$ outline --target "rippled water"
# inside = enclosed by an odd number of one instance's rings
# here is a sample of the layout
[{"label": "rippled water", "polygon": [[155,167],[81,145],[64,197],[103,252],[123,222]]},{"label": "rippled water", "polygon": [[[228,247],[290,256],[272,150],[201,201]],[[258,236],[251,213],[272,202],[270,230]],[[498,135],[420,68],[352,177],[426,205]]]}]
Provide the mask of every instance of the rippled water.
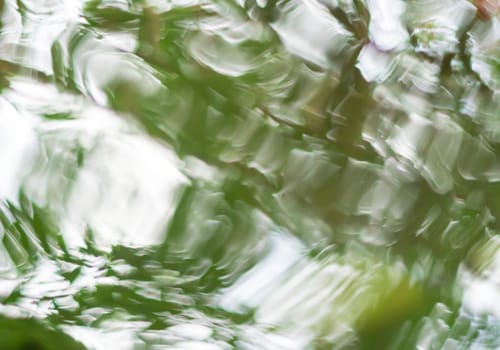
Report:
[{"label": "rippled water", "polygon": [[499,1],[493,0],[254,0],[0,0],[0,350],[279,349],[500,349],[500,39]]}]

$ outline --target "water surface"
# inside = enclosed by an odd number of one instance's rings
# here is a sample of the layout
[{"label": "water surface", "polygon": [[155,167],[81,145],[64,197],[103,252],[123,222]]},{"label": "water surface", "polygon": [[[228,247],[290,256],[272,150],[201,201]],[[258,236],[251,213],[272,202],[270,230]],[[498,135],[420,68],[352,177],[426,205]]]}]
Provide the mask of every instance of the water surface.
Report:
[{"label": "water surface", "polygon": [[500,29],[498,1],[358,0],[209,0],[142,1],[136,0],[0,0],[0,350],[277,349],[496,349],[500,347],[500,263],[498,230],[500,215]]}]

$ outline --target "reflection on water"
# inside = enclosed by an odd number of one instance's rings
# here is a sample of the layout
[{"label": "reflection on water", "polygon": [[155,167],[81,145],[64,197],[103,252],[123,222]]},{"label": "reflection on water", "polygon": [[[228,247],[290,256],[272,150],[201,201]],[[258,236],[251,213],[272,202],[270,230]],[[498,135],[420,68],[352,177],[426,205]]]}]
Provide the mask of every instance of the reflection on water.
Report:
[{"label": "reflection on water", "polygon": [[0,349],[198,349],[496,349],[500,347],[500,256],[499,252],[500,186],[500,26],[498,1],[300,0],[209,0],[143,1],[119,0],[0,0],[0,276]]}]

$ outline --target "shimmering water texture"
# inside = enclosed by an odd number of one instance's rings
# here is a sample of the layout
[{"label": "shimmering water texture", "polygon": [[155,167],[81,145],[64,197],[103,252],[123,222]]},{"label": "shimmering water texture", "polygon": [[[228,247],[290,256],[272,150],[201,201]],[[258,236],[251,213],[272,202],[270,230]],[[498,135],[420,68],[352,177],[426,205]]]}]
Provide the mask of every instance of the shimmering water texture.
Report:
[{"label": "shimmering water texture", "polygon": [[499,1],[431,0],[0,0],[0,350],[223,350],[227,349],[258,350],[347,349],[355,350],[500,349],[500,5]]}]

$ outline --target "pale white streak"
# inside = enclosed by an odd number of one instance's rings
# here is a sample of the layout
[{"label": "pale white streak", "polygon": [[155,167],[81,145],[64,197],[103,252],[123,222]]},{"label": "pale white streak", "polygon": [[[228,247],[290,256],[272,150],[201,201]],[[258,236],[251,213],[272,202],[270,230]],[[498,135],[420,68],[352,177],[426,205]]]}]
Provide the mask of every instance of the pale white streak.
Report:
[{"label": "pale white streak", "polygon": [[117,329],[113,330],[106,330],[95,328],[71,325],[61,327],[66,333],[70,335],[76,340],[84,344],[88,350],[132,350],[137,346],[143,345],[142,342],[137,339],[136,330],[129,328],[121,330]]},{"label": "pale white streak", "polygon": [[169,346],[170,349],[175,350],[223,350],[228,347],[222,347],[217,344],[213,343],[202,342],[196,341],[185,341],[183,342],[179,342],[172,346]]},{"label": "pale white streak", "polygon": [[327,67],[330,65],[329,56],[338,54],[343,50],[351,36],[328,12],[325,7],[314,1],[306,0],[308,1],[291,1],[284,5],[283,11],[286,15],[280,17],[276,22],[271,24],[272,28],[276,31],[289,51],[303,58],[320,66]]},{"label": "pale white streak", "polygon": [[475,15],[475,8],[471,1],[461,0],[444,0],[440,1],[426,0],[415,0],[410,2],[407,17],[407,22],[416,19],[415,26],[412,35],[420,38],[416,49],[431,55],[442,55],[446,52],[449,52],[458,42],[457,34],[464,28],[466,24],[472,20]]},{"label": "pale white streak", "polygon": [[465,308],[475,314],[489,314],[500,320],[500,305],[497,300],[500,300],[500,249],[498,249],[500,245],[500,241],[495,235],[491,240],[484,245],[483,249],[493,253],[491,259],[482,257],[482,271],[480,275],[474,274],[463,267],[460,272],[461,283],[464,288],[463,303]]},{"label": "pale white streak", "polygon": [[[473,70],[477,72],[481,79],[493,89],[500,93],[500,74],[498,70],[498,62],[500,55],[500,17],[494,17],[489,24],[492,28],[484,28],[480,25],[473,34],[472,47],[471,51],[473,52],[471,63]],[[497,66],[492,63],[497,62]],[[500,112],[500,108],[496,111],[496,112]]]},{"label": "pale white streak", "polygon": [[18,11],[17,6],[15,0],[8,0],[4,2],[4,7],[2,13],[2,31],[0,31],[0,53],[2,58],[5,59],[5,57],[11,57],[16,53],[15,47],[16,43],[18,43],[21,37],[23,30],[22,19],[21,15]]},{"label": "pale white streak", "polygon": [[[4,111],[0,119],[0,125],[6,124],[0,130],[0,164],[6,170],[0,173],[0,196],[15,201],[21,184],[29,198],[42,207],[47,206],[61,219],[61,229],[70,248],[83,245],[83,234],[89,225],[96,230],[98,243],[107,247],[118,242],[139,246],[155,243],[162,239],[162,232],[176,204],[178,192],[188,181],[180,171],[182,165],[173,152],[163,144],[152,140],[124,118],[108,110],[95,106],[76,96],[62,93],[49,86],[24,79],[13,80],[12,87],[1,101],[0,106]],[[78,166],[70,162],[75,144],[89,151],[74,180],[64,178],[62,169]],[[38,113],[42,111],[47,113],[70,112],[76,120],[54,121],[44,121],[22,110]],[[62,156],[57,158],[46,158],[45,151]],[[20,111],[13,106],[22,106]]]},{"label": "pale white streak", "polygon": [[52,60],[51,49],[52,45],[57,39],[71,24],[80,22],[80,17],[82,6],[81,1],[53,1],[49,0],[39,1],[34,0],[22,2],[26,9],[24,19],[18,10],[16,0],[6,1],[2,20],[3,28],[7,26],[8,30],[0,32],[0,56],[5,60],[21,64],[25,67],[31,68],[45,73],[49,75],[52,74]]},{"label": "pale white streak", "polygon": [[[374,302],[379,302],[380,294],[376,286],[383,284],[389,288],[399,285],[407,272],[401,264],[386,266],[379,263],[372,263],[369,271],[355,267],[347,262],[337,261],[335,257],[323,260],[307,258],[304,254],[304,246],[285,235],[279,235],[274,238],[270,254],[221,295],[219,305],[229,310],[239,311],[247,307],[256,308],[255,318],[259,325],[274,325],[275,331],[262,331],[260,339],[243,340],[249,349],[258,348],[261,340],[266,344],[265,349],[279,349],[279,346],[273,346],[269,339],[275,337],[284,341],[282,349],[301,349],[308,346],[314,338],[321,336],[341,344],[352,340],[354,323],[368,310]],[[249,331],[255,333],[256,329]]]},{"label": "pale white streak", "polygon": [[[29,78],[17,77],[11,79],[9,89],[2,93],[4,97],[21,111],[25,111],[33,115],[75,112],[85,107],[85,100],[80,96],[62,91],[52,84],[39,82]],[[32,125],[37,120],[39,118],[33,118]]]},{"label": "pale white streak", "polygon": [[108,107],[108,97],[107,92],[113,83],[126,83],[135,88],[134,93],[140,93],[142,97],[156,93],[161,87],[161,83],[155,75],[155,70],[132,52],[137,43],[136,37],[130,33],[106,33],[105,39],[100,39],[93,32],[87,31],[78,26],[71,26],[59,38],[59,44],[63,47],[68,46],[71,41],[77,41],[77,45],[71,53],[64,49],[61,50],[62,58],[64,65],[73,67],[73,76],[68,78],[73,80],[79,91],[84,95],[92,99],[99,105]]},{"label": "pale white streak", "polygon": [[290,236],[281,234],[282,235],[274,235],[271,240],[271,250],[267,257],[263,259],[253,268],[241,277],[229,288],[220,296],[220,303],[222,307],[232,311],[238,311],[245,307],[256,307],[261,303],[265,297],[264,291],[275,286],[282,274],[294,264],[301,257],[301,253],[305,248],[301,242],[295,239]]},{"label": "pale white streak", "polygon": [[192,156],[188,156],[184,158],[185,166],[185,170],[190,176],[198,181],[207,182],[216,182],[222,180],[222,172],[214,166],[210,165],[203,161],[198,158]]},{"label": "pale white streak", "polygon": [[389,53],[380,51],[373,45],[365,45],[359,54],[358,59],[357,68],[359,69],[366,81],[371,82],[383,82],[389,75],[394,67],[393,62],[392,64],[393,58]]},{"label": "pale white streak", "polygon": [[[205,33],[197,33],[189,42],[189,48],[194,59],[207,66],[217,72],[227,76],[234,77],[240,76],[247,73],[256,67],[257,62],[252,55],[248,54],[235,46],[231,45],[217,35],[210,36]],[[224,57],[223,61],[220,57]]]},{"label": "pale white streak", "polygon": [[27,113],[24,113],[11,104],[6,98],[0,96],[0,197],[0,201],[8,200],[16,203],[18,194],[22,180],[29,170],[36,150],[36,137],[34,127],[37,122],[37,118]]},{"label": "pale white streak", "polygon": [[265,63],[266,55],[256,57],[254,53],[246,51],[237,45],[249,40],[262,41],[271,34],[270,30],[258,22],[250,21],[241,21],[241,17],[236,19],[231,16],[230,10],[225,8],[221,5],[213,3],[211,6],[216,11],[220,13],[220,16],[214,16],[205,19],[196,24],[200,30],[187,39],[188,48],[191,53],[192,57],[205,66],[209,67],[215,71],[228,76],[239,76],[250,72]]},{"label": "pale white streak", "polygon": [[75,81],[81,86],[83,91],[91,97],[100,105],[108,106],[107,88],[114,82],[126,82],[133,86],[145,96],[152,94],[159,89],[161,85],[159,81],[153,74],[150,68],[140,59],[132,53],[120,52],[114,48],[103,45],[91,39],[87,39],[74,53],[75,64],[81,69],[75,76]]},{"label": "pale white streak", "polygon": [[159,243],[163,238],[162,233],[177,201],[177,191],[186,180],[178,170],[172,153],[158,144],[138,136],[119,136],[112,139],[101,139],[98,152],[90,155],[85,165],[80,171],[68,201],[67,220],[82,229],[88,224],[99,233],[98,242],[107,246],[120,242],[127,245],[138,246]]},{"label": "pale white streak", "polygon": [[403,48],[408,38],[408,34],[402,22],[402,16],[405,10],[406,6],[404,2],[400,0],[368,0],[367,2],[371,17],[369,28],[369,34],[371,39],[379,49],[388,51]]},{"label": "pale white streak", "polygon": [[210,338],[212,334],[212,330],[208,327],[203,325],[195,324],[183,323],[185,324],[179,324],[168,328],[167,332],[171,332],[174,335],[183,338],[190,339],[193,341],[202,341]]},{"label": "pale white streak", "polygon": [[422,144],[424,145],[430,142],[430,136],[432,128],[432,123],[427,119],[417,114],[413,114],[409,116],[408,121],[403,125],[399,127],[395,126],[393,130],[393,136],[388,141],[389,144],[394,152],[418,165],[420,158],[418,151]]}]

